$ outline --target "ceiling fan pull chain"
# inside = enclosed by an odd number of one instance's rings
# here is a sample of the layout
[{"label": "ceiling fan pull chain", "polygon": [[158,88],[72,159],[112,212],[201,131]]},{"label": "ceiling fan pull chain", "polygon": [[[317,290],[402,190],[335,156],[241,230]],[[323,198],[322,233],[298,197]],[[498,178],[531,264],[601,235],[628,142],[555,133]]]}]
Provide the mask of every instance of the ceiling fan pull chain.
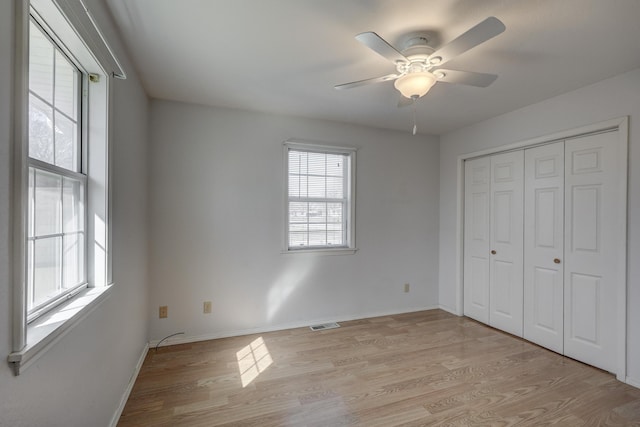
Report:
[{"label": "ceiling fan pull chain", "polygon": [[415,135],[416,135],[417,130],[416,117],[416,101],[417,97],[412,97],[413,102],[412,103],[413,123],[413,129],[412,134]]}]

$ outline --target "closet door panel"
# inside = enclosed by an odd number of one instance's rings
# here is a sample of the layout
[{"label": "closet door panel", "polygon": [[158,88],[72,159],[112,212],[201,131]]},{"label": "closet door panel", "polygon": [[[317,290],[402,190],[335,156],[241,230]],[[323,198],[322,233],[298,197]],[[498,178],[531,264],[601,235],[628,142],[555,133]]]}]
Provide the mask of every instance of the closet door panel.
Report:
[{"label": "closet door panel", "polygon": [[489,321],[490,325],[521,337],[523,333],[523,194],[523,180],[524,152],[519,151],[491,156],[491,180],[490,187],[491,211],[490,234],[490,262],[489,266],[490,284],[490,308]]},{"label": "closet door panel", "polygon": [[489,219],[490,197],[489,191],[490,179],[490,162],[488,158],[471,159],[465,162],[465,207],[464,230],[464,309],[465,315],[485,323],[489,323]]},{"label": "closet door panel", "polygon": [[564,200],[564,143],[560,142],[525,150],[524,269],[524,338],[555,351],[559,353],[563,353],[563,312]]},{"label": "closet door panel", "polygon": [[565,167],[566,171],[565,202],[567,211],[565,229],[565,261],[564,353],[569,356],[612,372],[616,370],[617,331],[616,327],[617,269],[617,257],[625,254],[617,254],[618,228],[613,220],[620,198],[626,195],[618,194],[617,151],[617,132],[609,132],[567,140],[565,144]]}]

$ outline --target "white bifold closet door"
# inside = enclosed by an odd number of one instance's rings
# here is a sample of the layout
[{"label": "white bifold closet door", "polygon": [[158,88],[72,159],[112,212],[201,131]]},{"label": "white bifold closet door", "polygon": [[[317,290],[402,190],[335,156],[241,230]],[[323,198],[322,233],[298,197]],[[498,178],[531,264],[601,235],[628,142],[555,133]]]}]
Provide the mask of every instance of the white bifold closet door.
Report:
[{"label": "white bifold closet door", "polygon": [[523,266],[523,151],[519,151],[465,161],[465,182],[464,285],[464,307],[465,315],[518,336],[522,336],[523,316],[522,312],[523,298],[522,270]]},{"label": "white bifold closet door", "polygon": [[464,271],[464,307],[465,315],[581,361],[611,372],[617,372],[619,344],[624,338],[617,329],[619,298],[619,284],[623,277],[626,258],[624,228],[618,222],[626,205],[624,155],[617,130],[572,138],[559,142],[465,161]]},{"label": "white bifold closet door", "polygon": [[489,278],[490,234],[490,174],[491,164],[489,156],[465,161],[465,184],[464,251],[464,311],[465,315],[487,324],[489,323]]},{"label": "white bifold closet door", "polygon": [[617,365],[617,343],[627,337],[619,336],[616,326],[617,312],[617,283],[622,279],[618,277],[619,263],[624,262],[627,253],[619,242],[624,241],[617,223],[617,209],[624,209],[626,197],[619,189],[621,180],[627,178],[618,171],[618,131],[585,136],[565,141],[565,223],[564,238],[565,242],[564,283],[564,354],[571,357],[614,373]]},{"label": "white bifold closet door", "polygon": [[490,256],[489,273],[490,279],[489,302],[489,325],[521,337],[523,333],[523,188],[524,152],[520,150],[491,156],[491,184],[490,198],[491,202],[490,245]]},{"label": "white bifold closet door", "polygon": [[564,154],[564,141],[525,150],[524,258],[524,338],[555,351],[563,354],[564,328],[563,307],[564,283]]},{"label": "white bifold closet door", "polygon": [[617,287],[617,268],[619,257],[626,256],[620,250],[616,211],[626,195],[617,193],[620,176],[617,170],[618,148],[616,131],[584,136],[525,150],[524,326],[524,338],[560,353],[615,373],[618,339],[616,327]]}]

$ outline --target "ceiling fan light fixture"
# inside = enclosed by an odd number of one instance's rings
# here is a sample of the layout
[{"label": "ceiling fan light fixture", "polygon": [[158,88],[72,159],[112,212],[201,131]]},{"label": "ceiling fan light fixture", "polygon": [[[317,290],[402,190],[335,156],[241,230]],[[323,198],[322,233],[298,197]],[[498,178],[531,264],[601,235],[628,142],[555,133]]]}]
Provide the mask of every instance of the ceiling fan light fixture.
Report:
[{"label": "ceiling fan light fixture", "polygon": [[395,80],[394,85],[397,90],[406,98],[421,97],[425,95],[436,82],[437,78],[431,72],[415,72],[413,73],[409,73]]}]

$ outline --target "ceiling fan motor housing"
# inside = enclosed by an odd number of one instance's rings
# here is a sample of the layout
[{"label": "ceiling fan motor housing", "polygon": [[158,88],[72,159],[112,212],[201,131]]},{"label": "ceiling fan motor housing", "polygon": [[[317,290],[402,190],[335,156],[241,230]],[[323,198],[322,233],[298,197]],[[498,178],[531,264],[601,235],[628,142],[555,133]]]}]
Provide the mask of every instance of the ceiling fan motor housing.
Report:
[{"label": "ceiling fan motor housing", "polygon": [[401,52],[410,62],[400,61],[396,62],[396,69],[400,74],[421,73],[427,72],[436,65],[430,58],[435,49],[428,45],[428,39],[424,36],[417,36],[410,38],[403,44],[404,48]]},{"label": "ceiling fan motor housing", "polygon": [[409,57],[414,55],[429,56],[436,50],[429,45],[429,39],[427,35],[417,35],[413,34],[410,38],[406,39],[403,43],[401,52],[404,56]]}]

